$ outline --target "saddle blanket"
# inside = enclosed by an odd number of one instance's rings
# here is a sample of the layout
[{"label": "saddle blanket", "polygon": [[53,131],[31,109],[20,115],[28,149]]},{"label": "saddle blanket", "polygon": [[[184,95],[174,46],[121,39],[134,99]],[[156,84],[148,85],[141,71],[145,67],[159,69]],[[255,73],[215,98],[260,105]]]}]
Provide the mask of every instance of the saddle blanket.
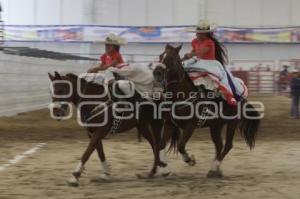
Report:
[{"label": "saddle blanket", "polygon": [[91,81],[97,84],[103,85],[107,85],[108,82],[115,79],[114,73],[120,76],[123,80],[118,80],[118,85],[125,94],[132,93],[135,89],[138,93],[147,98],[147,96],[152,96],[153,84],[154,80],[153,76],[153,72],[148,63],[135,63],[133,64],[125,64],[119,67],[111,67],[104,71],[101,71],[97,73],[85,74],[81,74],[87,81]]},{"label": "saddle blanket", "polygon": [[234,77],[230,71],[224,68],[220,62],[212,60],[204,60],[193,58],[184,62],[184,67],[195,86],[203,85],[206,89],[216,91],[214,92],[220,93],[224,100],[226,100],[228,104],[232,105],[236,105],[239,98],[247,98],[248,94],[248,90],[244,82],[240,78]]}]

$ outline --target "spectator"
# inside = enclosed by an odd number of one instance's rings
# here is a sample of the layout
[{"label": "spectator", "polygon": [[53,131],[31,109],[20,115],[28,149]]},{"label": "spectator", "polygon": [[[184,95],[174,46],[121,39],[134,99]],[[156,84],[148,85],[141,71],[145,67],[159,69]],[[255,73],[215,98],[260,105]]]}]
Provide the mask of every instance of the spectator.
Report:
[{"label": "spectator", "polygon": [[283,69],[280,73],[280,76],[287,76],[288,74],[288,70],[289,66],[285,65],[283,65]]},{"label": "spectator", "polygon": [[295,119],[299,119],[299,109],[300,91],[300,75],[299,71],[293,71],[293,77],[290,83],[291,97],[291,109],[290,116]]},{"label": "spectator", "polygon": [[288,70],[289,66],[285,65],[283,65],[283,69],[284,70],[280,71],[279,76],[279,92],[282,94],[288,94],[286,93],[288,89],[289,76],[289,74]]}]

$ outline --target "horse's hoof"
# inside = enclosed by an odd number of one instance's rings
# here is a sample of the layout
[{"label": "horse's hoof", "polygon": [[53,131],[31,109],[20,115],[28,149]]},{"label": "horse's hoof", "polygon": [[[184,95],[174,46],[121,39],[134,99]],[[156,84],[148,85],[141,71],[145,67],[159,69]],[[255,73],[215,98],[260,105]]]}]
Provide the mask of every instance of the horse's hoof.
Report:
[{"label": "horse's hoof", "polygon": [[160,176],[164,177],[168,177],[171,173],[169,169],[169,167],[165,166],[167,167],[158,167],[157,175],[158,174]]},{"label": "horse's hoof", "polygon": [[168,177],[171,173],[172,172],[168,172],[166,173],[162,173],[161,176],[164,177]]},{"label": "horse's hoof", "polygon": [[94,182],[96,183],[98,182],[109,181],[111,179],[109,175],[105,174],[101,174],[99,177],[93,178],[89,181]]},{"label": "horse's hoof", "polygon": [[73,172],[72,174],[76,180],[78,178],[81,176],[81,172]]},{"label": "horse's hoof", "polygon": [[79,186],[79,182],[78,179],[74,178],[76,177],[71,177],[67,182],[68,185],[72,187],[78,187]]},{"label": "horse's hoof", "polygon": [[136,174],[136,177],[139,179],[144,179],[145,176],[141,174]]},{"label": "horse's hoof", "polygon": [[194,155],[191,155],[190,160],[187,162],[189,166],[195,166],[196,165],[196,161]]},{"label": "horse's hoof", "polygon": [[108,174],[103,173],[105,174],[101,174],[99,178],[99,179],[106,180],[110,180],[110,175]]},{"label": "horse's hoof", "polygon": [[77,182],[67,182],[68,185],[72,187],[78,187],[79,185],[79,183]]},{"label": "horse's hoof", "polygon": [[207,174],[207,178],[222,178],[223,176],[222,172],[220,171],[214,171],[210,170]]},{"label": "horse's hoof", "polygon": [[150,179],[154,177],[154,176],[152,173],[148,174],[150,173],[146,174],[145,174],[139,173],[141,174],[136,174],[137,178],[142,179]]}]

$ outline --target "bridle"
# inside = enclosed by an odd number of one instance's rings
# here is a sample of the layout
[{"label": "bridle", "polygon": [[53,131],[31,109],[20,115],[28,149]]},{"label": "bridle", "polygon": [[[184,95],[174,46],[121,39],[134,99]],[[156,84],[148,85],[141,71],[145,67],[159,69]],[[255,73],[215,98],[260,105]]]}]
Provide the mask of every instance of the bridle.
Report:
[{"label": "bridle", "polygon": [[[165,57],[166,59],[166,54],[168,53],[164,52],[162,58],[159,62],[160,65],[163,69],[164,67],[165,73],[164,71],[163,79],[161,83],[162,83],[165,89],[166,89],[171,85],[176,83],[178,84],[183,82],[185,78],[185,73],[183,73],[180,77],[180,73],[179,76],[179,80],[174,80],[168,81],[167,75],[169,70],[173,70],[169,68],[164,64]],[[176,63],[181,61],[179,56],[178,56],[174,59],[173,64],[174,65],[176,65]]]},{"label": "bridle", "polygon": [[[107,94],[108,100],[100,104],[93,108],[90,112],[90,116],[86,119],[84,117],[84,121],[87,122],[91,120],[100,115],[106,110],[105,107],[110,107],[112,103],[111,104],[112,100],[110,92],[109,93],[108,89],[103,88],[108,91]],[[66,114],[66,112],[63,108],[62,109],[63,105],[70,104],[70,102],[65,100],[61,100],[59,101],[55,101],[51,103],[50,104],[48,107],[50,109],[56,108],[61,110],[62,111]],[[80,86],[80,91],[83,96],[86,92],[88,87],[88,82],[86,82],[83,88],[83,91],[81,92],[81,88]],[[84,97],[80,97],[80,95],[77,103],[78,105],[82,102]],[[96,74],[94,74],[92,81],[96,78]],[[87,73],[84,77],[80,77],[84,79],[88,76]],[[67,77],[70,82],[72,80],[68,77]],[[108,85],[103,85],[103,87],[107,86]],[[73,98],[74,98],[74,96],[70,96]],[[72,92],[77,92],[77,90],[75,91]],[[54,92],[53,90],[52,92]]]},{"label": "bridle", "polygon": [[[70,107],[70,102],[68,100],[64,99],[65,100],[61,100],[55,101],[57,100],[52,101],[48,106],[48,108],[49,110],[58,109],[64,113],[65,114],[67,114],[67,111],[63,108],[65,104],[66,105]],[[55,89],[52,83],[51,82],[50,91],[50,95],[53,96],[55,92]],[[62,93],[59,95],[69,95],[66,93]],[[59,97],[54,97],[57,98]],[[72,91],[73,93],[73,90]]]}]

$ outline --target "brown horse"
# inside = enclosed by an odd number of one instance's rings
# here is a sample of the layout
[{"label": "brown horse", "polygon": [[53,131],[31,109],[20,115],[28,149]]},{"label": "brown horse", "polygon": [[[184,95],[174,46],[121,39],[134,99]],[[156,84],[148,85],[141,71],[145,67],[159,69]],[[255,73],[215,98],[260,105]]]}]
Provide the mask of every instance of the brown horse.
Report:
[{"label": "brown horse", "polygon": [[[186,144],[196,128],[209,127],[212,140],[215,146],[216,151],[216,155],[212,164],[211,170],[207,174],[208,177],[222,177],[222,172],[220,166],[224,158],[232,148],[235,131],[238,128],[251,150],[254,146],[256,137],[260,122],[260,114],[255,110],[253,106],[249,104],[244,100],[238,103],[242,108],[240,112],[247,113],[239,117],[239,112],[238,107],[233,107],[229,105],[222,98],[217,96],[213,97],[209,97],[209,92],[202,87],[196,88],[188,76],[183,67],[179,54],[181,46],[175,48],[167,44],[165,52],[160,57],[160,63],[153,72],[155,80],[160,82],[165,90],[165,101],[170,101],[173,105],[168,114],[165,115],[164,131],[160,146],[160,154],[163,154],[166,144],[165,140],[171,139],[171,148],[177,148],[184,161],[193,165],[195,161],[185,150]],[[226,141],[224,146],[221,134],[222,128],[227,124]],[[161,155],[161,160],[166,164],[164,157]],[[180,119],[184,116],[191,116],[184,119]],[[193,111],[199,113],[191,115]],[[179,129],[183,130],[181,136]],[[216,110],[221,110],[220,112]]]},{"label": "brown horse", "polygon": [[[70,111],[70,104],[74,105],[79,109],[80,117],[79,122],[85,124],[84,126],[87,130],[90,141],[84,153],[78,166],[72,174],[74,175],[68,180],[68,184],[72,186],[79,186],[79,179],[84,169],[85,164],[94,150],[96,149],[102,164],[104,173],[101,177],[108,178],[110,174],[110,170],[106,160],[103,148],[102,139],[111,131],[115,120],[112,112],[115,108],[109,92],[102,96],[99,96],[106,92],[104,86],[88,82],[84,79],[72,74],[68,74],[63,76],[56,72],[54,76],[49,73],[49,77],[52,83],[52,101],[51,108],[55,117],[65,117]],[[139,118],[133,117],[128,119],[124,119],[116,130],[116,133],[124,132],[130,129],[137,128],[138,132],[143,135],[150,144],[152,148],[154,156],[154,162],[152,170],[147,177],[151,177],[156,174],[157,167],[159,164],[159,150],[158,150],[163,122],[158,119],[153,119],[152,112],[153,114],[152,106],[143,105],[139,108],[140,116]],[[91,95],[99,95],[92,98]],[[102,122],[106,119],[106,123]],[[100,123],[104,123],[101,125],[97,125]]]}]

